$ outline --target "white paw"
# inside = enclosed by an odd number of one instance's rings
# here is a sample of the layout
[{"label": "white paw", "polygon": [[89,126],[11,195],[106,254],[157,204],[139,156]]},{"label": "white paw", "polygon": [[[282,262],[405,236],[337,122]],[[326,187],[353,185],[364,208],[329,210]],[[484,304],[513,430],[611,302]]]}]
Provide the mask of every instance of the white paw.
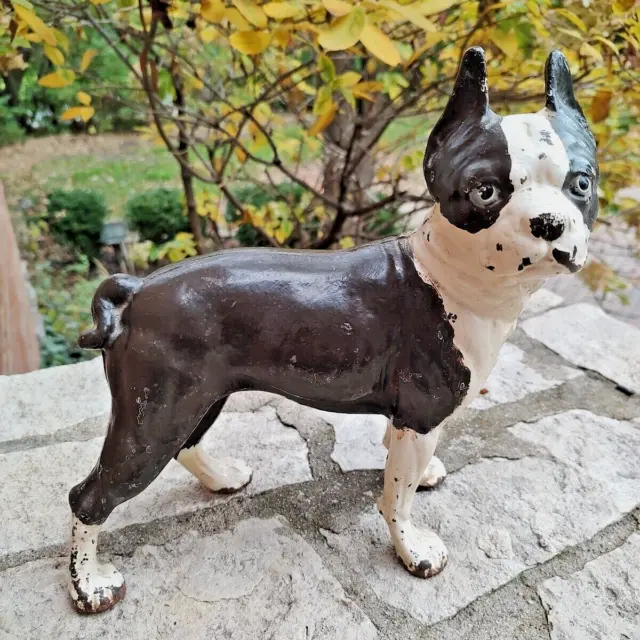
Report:
[{"label": "white paw", "polygon": [[204,476],[201,480],[210,490],[218,492],[227,493],[238,491],[248,484],[251,480],[253,472],[252,469],[241,460],[227,457],[225,458],[210,458],[210,465],[213,473]]},{"label": "white paw", "polygon": [[440,459],[433,455],[419,483],[420,487],[429,488],[434,488],[443,482],[447,474],[446,469]]},{"label": "white paw", "polygon": [[252,475],[252,470],[242,461],[231,457],[213,458],[198,443],[196,446],[181,450],[177,458],[180,463],[195,476],[211,491],[225,493],[231,493],[239,490],[250,482]]},{"label": "white paw", "polygon": [[396,552],[409,572],[421,578],[430,578],[441,572],[447,564],[448,552],[444,544],[437,534],[431,531],[417,529],[409,522],[402,524],[396,524],[392,531]]},{"label": "white paw", "polygon": [[83,558],[71,558],[69,581],[69,591],[76,609],[84,613],[100,613],[110,609],[123,598],[126,592],[126,586],[123,575],[111,564],[102,564],[87,562],[84,566],[82,562]]}]

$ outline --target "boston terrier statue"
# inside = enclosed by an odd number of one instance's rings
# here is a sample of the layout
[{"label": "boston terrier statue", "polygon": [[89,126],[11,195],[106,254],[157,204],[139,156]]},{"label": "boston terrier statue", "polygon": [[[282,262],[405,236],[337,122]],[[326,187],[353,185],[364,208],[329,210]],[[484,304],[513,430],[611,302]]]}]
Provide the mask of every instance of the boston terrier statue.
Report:
[{"label": "boston terrier statue", "polygon": [[443,464],[433,455],[443,424],[470,404],[484,384],[527,299],[552,275],[577,271],[586,263],[588,239],[598,211],[596,143],[574,95],[570,71],[563,55],[552,51],[545,67],[546,105],[537,113],[500,117],[489,108],[486,60],[480,47],[465,52],[450,100],[430,136],[424,159],[424,174],[435,203],[418,231],[346,250],[324,251],[246,248],[221,251],[162,268],[143,279],[125,275],[113,275],[100,285],[91,304],[95,327],[79,337],[80,347],[102,350],[104,368],[112,396],[112,409],[101,457],[89,475],[69,492],[72,513],[69,591],[78,611],[94,613],[108,610],[125,595],[125,579],[111,564],[99,564],[96,555],[99,530],[114,508],[142,492],[174,457],[212,491],[237,491],[250,481],[252,471],[240,461],[211,459],[199,443],[221,411],[228,395],[241,390],[261,390],[279,394],[302,404],[331,412],[381,414],[388,417],[383,495],[378,503],[397,553],[407,570],[422,579],[437,575],[447,564],[447,549],[436,533],[414,527],[411,518],[412,501],[419,486],[436,486],[446,474]]}]

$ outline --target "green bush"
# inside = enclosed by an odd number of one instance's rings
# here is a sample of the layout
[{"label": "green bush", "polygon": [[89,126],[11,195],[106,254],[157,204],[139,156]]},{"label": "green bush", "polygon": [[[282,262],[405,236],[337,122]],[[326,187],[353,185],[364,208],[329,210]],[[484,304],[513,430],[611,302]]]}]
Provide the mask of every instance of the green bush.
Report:
[{"label": "green bush", "polygon": [[164,188],[160,188],[138,194],[130,199],[126,205],[126,217],[131,228],[139,232],[142,240],[150,240],[157,245],[173,238],[178,232],[189,231],[188,221],[186,216],[180,191]]},{"label": "green bush", "polygon": [[47,220],[51,233],[62,243],[77,249],[83,254],[89,257],[97,256],[100,249],[100,237],[104,221],[107,215],[107,209],[102,195],[91,191],[78,189],[68,191],[56,190],[48,195]]},{"label": "green bush", "polygon": [[32,274],[31,281],[36,291],[39,310],[44,322],[45,334],[41,346],[41,368],[78,362],[95,357],[95,352],[81,349],[77,344],[79,334],[93,325],[91,313],[91,301],[102,276],[89,279],[90,263],[86,256],[81,256],[76,263],[55,270],[47,260],[37,264]]},{"label": "green bush", "polygon": [[[306,190],[298,184],[293,182],[285,182],[277,185],[277,195],[258,185],[250,185],[237,189],[233,194],[242,205],[250,205],[260,208],[275,200],[284,199],[293,206],[299,204]],[[235,238],[244,246],[270,246],[263,236],[258,232],[252,224],[244,223],[239,226]],[[225,216],[228,222],[236,221],[241,216],[230,201],[228,202]]]}]

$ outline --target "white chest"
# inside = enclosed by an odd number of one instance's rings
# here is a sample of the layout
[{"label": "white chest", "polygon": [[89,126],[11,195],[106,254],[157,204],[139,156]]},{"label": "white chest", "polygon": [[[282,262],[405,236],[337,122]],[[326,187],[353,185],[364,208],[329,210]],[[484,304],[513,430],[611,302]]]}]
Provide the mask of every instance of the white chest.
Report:
[{"label": "white chest", "polygon": [[465,364],[471,372],[469,391],[456,413],[469,405],[481,390],[496,363],[500,349],[515,327],[517,321],[483,317],[475,314],[452,299],[441,293],[445,309],[448,314],[454,314],[455,320],[452,325],[454,329],[454,344],[463,356]]}]

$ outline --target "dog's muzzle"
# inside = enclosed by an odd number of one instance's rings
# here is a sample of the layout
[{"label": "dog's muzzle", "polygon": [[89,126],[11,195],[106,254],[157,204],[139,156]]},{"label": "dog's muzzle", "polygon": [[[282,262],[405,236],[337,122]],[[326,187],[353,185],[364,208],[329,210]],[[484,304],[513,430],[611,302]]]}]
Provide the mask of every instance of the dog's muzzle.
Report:
[{"label": "dog's muzzle", "polygon": [[[575,273],[581,269],[583,265],[576,264],[573,260],[572,256],[568,252],[557,249],[553,249],[552,254],[554,259],[561,265],[566,267],[571,273]],[[575,257],[575,251],[574,254]]]}]

